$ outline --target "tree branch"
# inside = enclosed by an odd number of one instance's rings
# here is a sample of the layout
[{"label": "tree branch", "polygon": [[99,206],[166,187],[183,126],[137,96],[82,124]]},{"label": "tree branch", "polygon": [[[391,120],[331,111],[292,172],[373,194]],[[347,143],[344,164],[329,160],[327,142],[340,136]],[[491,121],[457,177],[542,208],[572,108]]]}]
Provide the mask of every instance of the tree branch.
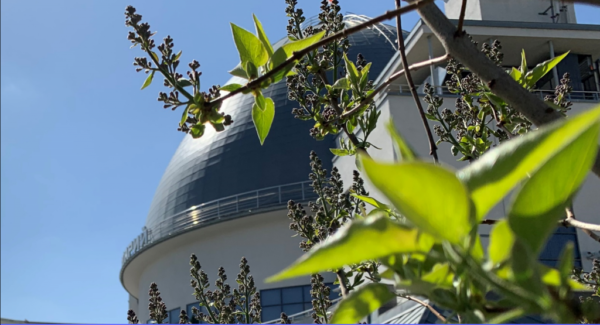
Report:
[{"label": "tree branch", "polygon": [[[410,68],[405,67],[409,67],[406,55],[405,47],[401,25],[401,15],[396,16],[397,32],[397,38],[398,46],[403,66],[406,70],[405,76],[408,83],[410,91],[417,107],[424,128],[426,132],[430,150],[429,154],[434,158],[435,163],[439,163],[439,159],[437,153],[437,147],[421,103],[421,100],[418,95],[410,72]],[[401,8],[400,0],[395,0],[396,8],[397,9]]]},{"label": "tree branch", "polygon": [[[472,72],[480,77],[482,81],[486,82],[492,92],[503,99],[515,109],[527,117],[530,121],[539,126],[544,125],[563,118],[559,112],[548,106],[535,95],[531,93],[516,82],[500,67],[496,65],[474,46],[465,34],[456,36],[456,29],[452,24],[435,4],[429,3],[417,8],[421,17],[441,42],[447,53],[459,61]],[[600,176],[600,150],[593,165],[592,170],[596,175]]]},{"label": "tree branch", "polygon": [[468,0],[463,0],[462,3],[461,10],[457,27],[457,33],[463,33],[463,25],[466,11],[467,1]]},{"label": "tree branch", "polygon": [[440,314],[437,310],[427,303],[416,298],[406,295],[399,295],[402,297],[408,300],[413,301],[429,309],[438,319],[444,323],[448,322],[447,321],[445,317]]},{"label": "tree branch", "polygon": [[348,290],[346,284],[346,277],[344,271],[340,269],[341,270],[337,270],[336,273],[338,280],[340,284],[340,288],[342,295],[343,298],[346,298],[348,294]]},{"label": "tree branch", "polygon": [[365,22],[343,30],[321,40],[302,50],[293,53],[293,55],[281,64],[279,65],[260,77],[251,81],[244,86],[221,97],[210,102],[209,107],[213,106],[237,94],[254,89],[259,88],[262,83],[275,75],[275,74],[296,61],[300,59],[305,55],[335,40],[346,37],[352,34],[379,23],[414,10],[424,5],[432,3],[434,0],[420,0],[414,2],[407,6],[394,10],[388,11],[384,14]]},{"label": "tree branch", "polygon": [[589,223],[583,222],[576,220],[575,216],[571,208],[566,208],[567,218],[563,222],[563,226],[567,227],[572,226],[580,229],[589,236],[596,241],[600,242],[600,237],[592,231],[600,232],[600,225],[591,224]]},{"label": "tree branch", "polygon": [[[347,117],[345,116],[351,115],[358,111],[371,102],[377,94],[386,89],[391,83],[405,74],[406,70],[404,69],[391,75],[386,81],[382,83],[368,96],[364,99],[356,106],[350,110],[342,114],[342,117]],[[414,71],[427,66],[438,63],[446,61],[450,58],[447,54],[439,57],[421,62],[409,66],[409,71]]]}]

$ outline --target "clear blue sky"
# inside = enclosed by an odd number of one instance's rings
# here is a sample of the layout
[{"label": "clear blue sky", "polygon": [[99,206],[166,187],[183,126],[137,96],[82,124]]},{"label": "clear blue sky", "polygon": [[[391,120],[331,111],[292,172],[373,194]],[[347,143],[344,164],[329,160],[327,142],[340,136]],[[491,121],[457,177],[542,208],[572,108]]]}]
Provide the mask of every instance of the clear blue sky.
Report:
[{"label": "clear blue sky", "polygon": [[[2,0],[1,8],[1,317],[51,322],[126,323],[127,295],[119,281],[122,253],[131,240],[140,233],[156,188],[165,169],[183,136],[175,130],[180,113],[162,109],[156,98],[162,87],[161,79],[146,90],[139,91],[145,75],[134,72],[133,57],[142,55],[138,48],[130,50],[123,13],[126,5],[133,4],[158,33],[157,44],[168,33],[174,38],[176,50],[183,49],[183,63],[196,59],[201,63],[203,85],[222,84],[229,78],[226,72],[238,63],[238,58],[230,33],[229,21],[253,31],[251,14],[256,12],[272,41],[284,37],[287,20],[284,0],[257,1],[56,1]],[[343,11],[375,16],[390,8],[394,1],[342,0]],[[600,15],[600,9],[579,5],[577,12],[580,23],[594,23]],[[318,13],[319,0],[304,0],[299,3],[309,17]],[[418,18],[412,14],[404,17],[404,29],[410,30]]]}]

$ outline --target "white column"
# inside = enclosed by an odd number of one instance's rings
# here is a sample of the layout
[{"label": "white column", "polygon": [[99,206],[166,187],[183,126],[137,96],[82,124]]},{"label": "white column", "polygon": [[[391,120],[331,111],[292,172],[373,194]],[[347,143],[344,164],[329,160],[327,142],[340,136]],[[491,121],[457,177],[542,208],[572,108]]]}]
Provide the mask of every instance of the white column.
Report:
[{"label": "white column", "polygon": [[[553,73],[554,83],[551,83],[553,88],[554,88],[560,83],[560,79],[557,72],[556,65],[552,70]],[[551,40],[547,43],[549,44],[550,58],[552,58],[552,60],[555,56],[555,53],[553,43]]]}]

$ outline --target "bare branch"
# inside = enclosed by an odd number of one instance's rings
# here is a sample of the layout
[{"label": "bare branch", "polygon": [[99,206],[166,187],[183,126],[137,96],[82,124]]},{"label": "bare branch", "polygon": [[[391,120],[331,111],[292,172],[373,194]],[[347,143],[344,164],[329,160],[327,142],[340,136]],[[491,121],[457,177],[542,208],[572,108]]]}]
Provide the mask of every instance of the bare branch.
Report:
[{"label": "bare branch", "polygon": [[[508,73],[488,59],[486,55],[479,51],[465,34],[457,36],[455,27],[435,4],[428,3],[417,9],[421,17],[438,38],[448,54],[459,61],[488,85],[492,92],[503,99],[516,110],[520,112],[536,125],[541,126],[563,118],[559,112],[548,106],[535,95],[531,93],[512,79]],[[592,170],[596,175],[600,176],[600,150],[593,165]]]},{"label": "bare branch", "polygon": [[424,5],[432,3],[434,0],[420,0],[414,2],[407,6],[394,10],[388,11],[384,14],[365,22],[343,30],[323,39],[304,49],[293,53],[293,55],[281,64],[279,65],[260,77],[251,81],[246,85],[219,98],[210,102],[208,105],[211,106],[215,105],[237,94],[258,88],[265,81],[273,77],[275,74],[296,61],[300,59],[305,55],[335,40],[346,37],[352,34],[379,23],[393,18],[400,15],[410,12]]},{"label": "bare branch", "polygon": [[[408,83],[410,91],[417,107],[424,128],[426,132],[430,150],[429,154],[434,158],[435,163],[439,163],[439,159],[437,153],[437,147],[435,143],[431,129],[429,125],[422,106],[421,101],[417,93],[415,85],[410,72],[410,69],[406,69],[406,67],[409,67],[408,62],[406,55],[405,47],[401,25],[401,15],[396,16],[398,49],[399,50],[403,66],[406,70],[405,76]],[[396,8],[397,9],[401,8],[400,0],[395,0]]]},{"label": "bare branch", "polygon": [[348,290],[346,286],[346,279],[345,274],[343,270],[337,270],[336,273],[338,280],[340,284],[340,288],[342,295],[343,298],[346,298],[348,294]]},{"label": "bare branch", "polygon": [[463,0],[461,8],[461,10],[457,27],[457,33],[463,33],[463,25],[466,11],[467,1],[469,0]]},{"label": "bare branch", "polygon": [[440,314],[437,310],[427,303],[416,298],[406,295],[399,295],[402,297],[408,300],[413,301],[429,309],[438,319],[444,323],[448,322],[447,321],[445,317]]},{"label": "bare branch", "polygon": [[575,227],[580,229],[589,236],[596,241],[600,242],[600,236],[594,233],[594,231],[600,232],[600,225],[591,224],[589,223],[583,222],[576,220],[575,216],[571,208],[566,208],[567,219],[563,220],[563,225],[566,227],[570,226]]}]

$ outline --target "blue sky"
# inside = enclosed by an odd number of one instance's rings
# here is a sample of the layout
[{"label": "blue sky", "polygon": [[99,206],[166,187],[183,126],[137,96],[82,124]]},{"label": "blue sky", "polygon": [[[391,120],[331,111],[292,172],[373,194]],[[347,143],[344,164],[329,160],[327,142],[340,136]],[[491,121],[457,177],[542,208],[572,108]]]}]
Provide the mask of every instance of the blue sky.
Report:
[{"label": "blue sky", "polygon": [[[140,91],[145,75],[134,72],[133,57],[142,55],[138,48],[130,50],[123,13],[126,5],[133,4],[157,33],[157,43],[168,33],[172,36],[177,50],[183,49],[182,61],[186,63],[196,58],[201,64],[203,86],[222,84],[229,78],[227,71],[237,64],[238,58],[230,33],[229,21],[253,31],[252,14],[256,12],[271,39],[284,37],[287,20],[284,1],[106,1],[58,1],[3,0],[1,4],[1,282],[1,317],[51,322],[126,323],[127,295],[119,281],[122,253],[131,240],[139,234],[160,178],[183,136],[175,128],[181,113],[163,109],[156,100],[162,81]],[[390,8],[394,1],[367,1],[343,0],[342,11],[375,16]],[[577,13],[580,23],[593,23],[600,15],[600,9],[578,5]],[[304,0],[299,3],[309,17],[318,13],[319,0]],[[404,29],[410,30],[418,18],[415,13],[404,17]]]}]

